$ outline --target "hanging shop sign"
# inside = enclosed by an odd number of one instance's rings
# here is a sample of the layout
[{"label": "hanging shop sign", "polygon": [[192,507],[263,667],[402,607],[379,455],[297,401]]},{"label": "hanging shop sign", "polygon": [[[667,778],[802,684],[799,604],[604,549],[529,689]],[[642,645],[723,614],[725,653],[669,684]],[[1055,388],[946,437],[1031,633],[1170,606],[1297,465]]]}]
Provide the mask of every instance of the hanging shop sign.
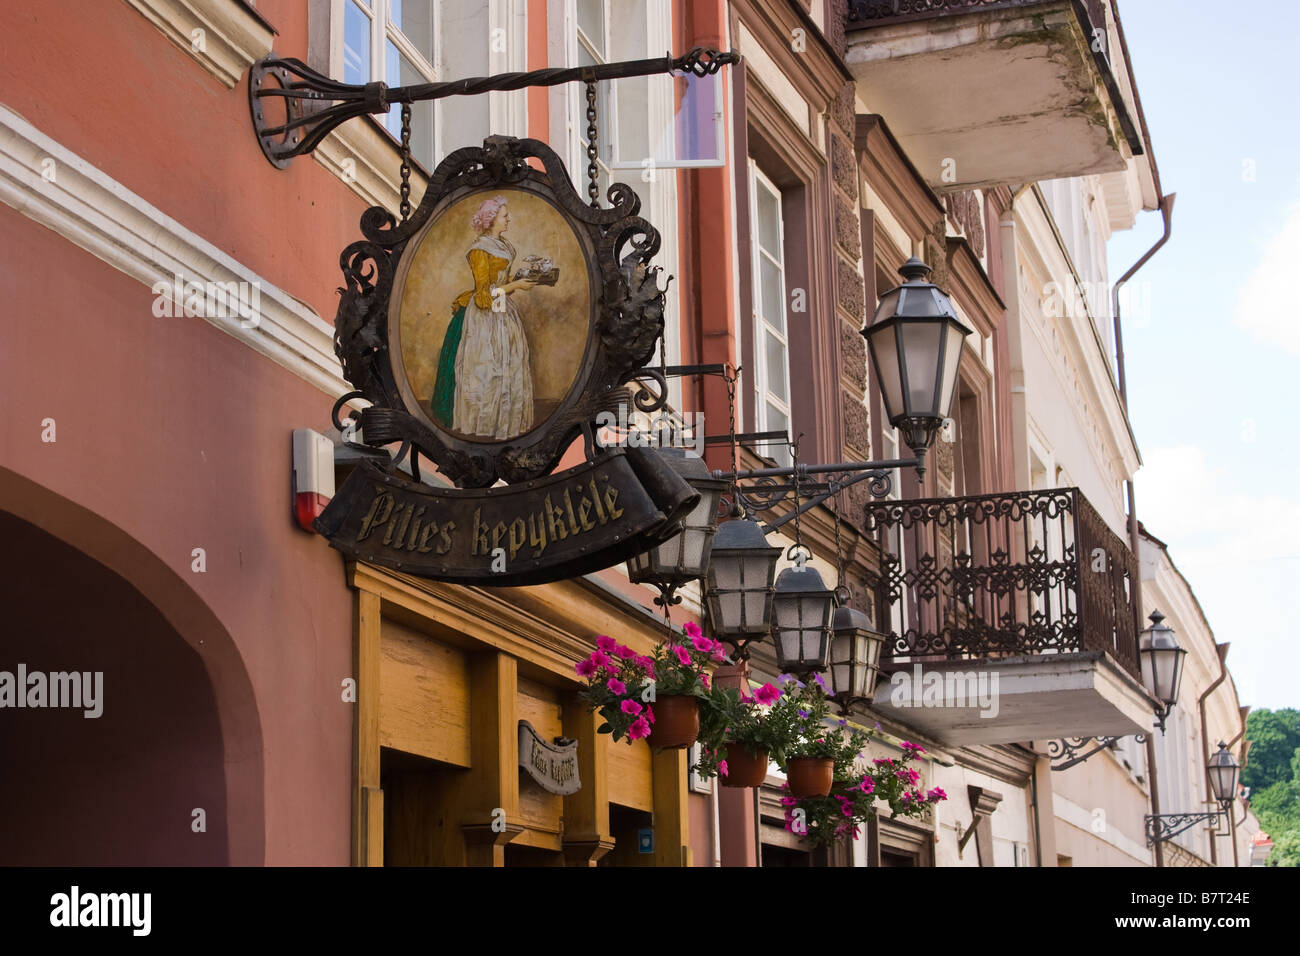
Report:
[{"label": "hanging shop sign", "polygon": [[548,792],[559,795],[568,795],[578,792],[581,786],[578,773],[577,754],[578,741],[564,738],[556,738],[555,743],[548,743],[540,737],[534,727],[527,720],[520,720],[518,726],[518,743],[519,765],[528,775]]},{"label": "hanging shop sign", "polygon": [[[699,496],[651,450],[602,446],[594,439],[598,422],[642,402],[636,382],[663,332],[664,297],[652,259],[660,245],[658,230],[638,215],[640,200],[626,183],[609,188],[610,207],[588,206],[576,192],[558,155],[537,140],[489,136],[482,146],[458,149],[436,168],[419,208],[402,224],[380,207],[369,208],[360,221],[364,239],[344,249],[341,259],[345,282],[336,322],[335,348],[347,379],[371,405],[360,413],[360,441],[377,448],[398,442],[432,462],[456,487],[443,489],[412,479],[383,456],[355,468],[314,525],[343,554],[426,577],[487,585],[538,584],[613,565],[668,538]],[[554,471],[565,451],[581,437],[587,460],[560,473]]]}]

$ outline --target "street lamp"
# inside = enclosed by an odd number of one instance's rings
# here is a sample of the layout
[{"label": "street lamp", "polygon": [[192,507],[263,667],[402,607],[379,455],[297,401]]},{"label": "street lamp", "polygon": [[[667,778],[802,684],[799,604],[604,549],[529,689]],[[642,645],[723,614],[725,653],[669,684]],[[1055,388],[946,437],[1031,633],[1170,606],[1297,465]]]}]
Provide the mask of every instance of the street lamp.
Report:
[{"label": "street lamp", "polygon": [[732,644],[740,653],[750,641],[765,637],[770,630],[773,598],[773,579],[781,548],[770,546],[758,522],[747,518],[737,518],[720,525],[713,539],[711,557],[707,573],[706,603],[712,637]]},{"label": "street lamp", "polygon": [[884,637],[875,630],[869,617],[855,608],[843,604],[836,608],[832,620],[832,635],[830,657],[831,694],[838,701],[842,713],[846,713],[854,702],[869,699],[873,694]]},{"label": "street lamp", "polygon": [[932,268],[913,256],[898,270],[905,282],[882,295],[871,325],[861,331],[866,339],[880,386],[888,420],[898,428],[920,462],[917,471],[922,473],[925,452],[951,410],[964,338],[973,331],[961,322],[950,299],[935,284],[926,281]]},{"label": "street lamp", "polygon": [[1218,745],[1218,750],[1208,761],[1207,769],[1211,789],[1216,800],[1224,810],[1228,810],[1234,799],[1239,766],[1238,762],[1221,740]]},{"label": "street lamp", "polygon": [[1172,628],[1164,624],[1165,616],[1156,609],[1150,616],[1151,626],[1140,633],[1139,648],[1144,685],[1149,692],[1164,705],[1164,711],[1160,716],[1160,726],[1163,732],[1165,717],[1177,702],[1185,657],[1187,651],[1178,645]]},{"label": "street lamp", "polygon": [[680,603],[681,598],[673,593],[680,587],[692,580],[704,577],[708,571],[712,547],[717,525],[718,501],[727,485],[725,481],[713,478],[703,460],[678,448],[666,448],[658,451],[669,466],[699,494],[699,502],[682,521],[679,533],[646,552],[634,556],[627,561],[629,579],[634,583],[647,583],[657,588],[661,595],[654,601],[662,606]]},{"label": "street lamp", "polygon": [[1233,832],[1232,805],[1235,797],[1237,776],[1241,766],[1223,742],[1218,743],[1219,750],[1208,760],[1206,769],[1212,793],[1221,810],[1151,815],[1144,817],[1148,845],[1153,845],[1170,839],[1193,826],[1202,823],[1217,826],[1220,815],[1227,815],[1229,826],[1229,836]]},{"label": "street lamp", "polygon": [[778,577],[775,586],[773,631],[778,667],[782,672],[805,675],[826,670],[829,655],[831,618],[835,603],[835,593],[826,587],[819,572],[814,568],[804,565],[784,569]]}]

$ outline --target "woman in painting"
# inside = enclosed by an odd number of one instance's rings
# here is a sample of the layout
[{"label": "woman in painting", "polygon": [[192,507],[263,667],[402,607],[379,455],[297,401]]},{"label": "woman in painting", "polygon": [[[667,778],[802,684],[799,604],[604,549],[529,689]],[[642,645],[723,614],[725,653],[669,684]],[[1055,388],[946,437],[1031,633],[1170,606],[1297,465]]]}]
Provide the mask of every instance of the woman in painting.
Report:
[{"label": "woman in painting", "polygon": [[439,356],[435,386],[431,404],[435,422],[464,435],[503,440],[521,435],[532,427],[534,412],[533,386],[529,350],[522,322],[510,297],[514,292],[536,286],[536,279],[509,279],[517,251],[504,235],[511,221],[505,197],[485,199],[471,220],[478,237],[466,254],[475,285],[452,302],[452,317]]}]

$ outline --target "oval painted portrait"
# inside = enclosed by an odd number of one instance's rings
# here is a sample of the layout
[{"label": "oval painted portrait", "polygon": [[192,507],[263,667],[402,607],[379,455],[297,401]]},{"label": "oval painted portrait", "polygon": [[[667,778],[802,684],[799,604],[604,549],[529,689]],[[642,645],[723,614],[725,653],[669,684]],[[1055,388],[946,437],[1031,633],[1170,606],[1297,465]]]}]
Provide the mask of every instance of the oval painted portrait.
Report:
[{"label": "oval painted portrait", "polygon": [[558,207],[525,185],[473,191],[447,203],[411,241],[395,278],[389,325],[396,377],[408,405],[442,431],[469,443],[508,443],[545,425],[580,383],[590,340],[594,286],[585,245]]}]

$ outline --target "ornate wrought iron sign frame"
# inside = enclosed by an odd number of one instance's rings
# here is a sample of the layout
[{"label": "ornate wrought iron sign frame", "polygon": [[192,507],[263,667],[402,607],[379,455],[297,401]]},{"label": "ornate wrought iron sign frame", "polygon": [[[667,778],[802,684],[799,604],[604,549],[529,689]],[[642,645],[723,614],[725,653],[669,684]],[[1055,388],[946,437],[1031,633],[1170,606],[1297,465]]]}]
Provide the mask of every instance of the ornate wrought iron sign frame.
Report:
[{"label": "ornate wrought iron sign frame", "polygon": [[[664,297],[652,259],[661,244],[658,231],[639,215],[640,200],[628,185],[616,182],[608,189],[609,208],[587,205],[573,188],[561,159],[540,141],[493,135],[481,145],[453,151],[436,169],[418,209],[402,224],[379,206],[361,216],[363,239],[345,248],[340,260],[345,280],[336,322],[335,348],[354,394],[372,403],[360,413],[362,442],[376,448],[400,441],[433,462],[458,489],[442,489],[405,478],[385,457],[363,463],[349,477],[315,525],[334,547],[350,556],[432,578],[491,585],[535,584],[609,566],[666,538],[699,496],[655,455],[640,449],[599,448],[595,440],[596,416],[643,400],[635,380],[663,333]],[[496,190],[523,191],[545,203],[576,235],[588,273],[587,340],[573,384],[545,420],[499,439],[456,431],[430,414],[407,383],[400,345],[402,290],[423,241],[444,212],[463,199],[490,198]],[[581,435],[588,462],[562,473],[551,474],[566,450]]]}]

